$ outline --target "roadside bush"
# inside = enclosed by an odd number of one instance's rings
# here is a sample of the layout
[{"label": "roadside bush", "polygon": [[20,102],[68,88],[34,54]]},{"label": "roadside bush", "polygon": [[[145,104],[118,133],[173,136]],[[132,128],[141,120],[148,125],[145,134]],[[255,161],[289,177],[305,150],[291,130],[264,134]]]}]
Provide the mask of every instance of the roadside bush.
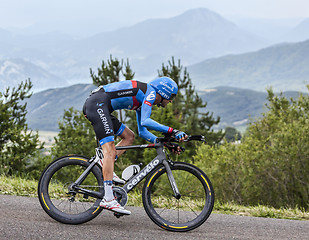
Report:
[{"label": "roadside bush", "polygon": [[288,99],[282,96],[275,96],[272,90],[268,90],[268,103],[267,107],[269,111],[265,113],[261,119],[251,123],[248,128],[246,135],[242,140],[241,144],[237,145],[227,142],[220,146],[216,147],[202,146],[199,148],[195,157],[198,166],[205,170],[208,175],[213,182],[216,194],[218,200],[226,202],[232,201],[247,205],[265,204],[277,207],[287,206],[288,207],[298,207],[309,209],[309,133],[309,118],[308,114],[309,106],[309,95],[300,95],[298,99]]}]

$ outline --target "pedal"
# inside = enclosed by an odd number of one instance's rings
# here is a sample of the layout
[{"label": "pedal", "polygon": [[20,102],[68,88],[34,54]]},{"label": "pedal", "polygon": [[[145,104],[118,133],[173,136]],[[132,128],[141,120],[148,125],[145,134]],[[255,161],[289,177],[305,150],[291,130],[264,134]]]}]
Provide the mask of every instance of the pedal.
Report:
[{"label": "pedal", "polygon": [[114,216],[117,218],[119,218],[125,215],[119,213],[115,213],[114,211]]}]

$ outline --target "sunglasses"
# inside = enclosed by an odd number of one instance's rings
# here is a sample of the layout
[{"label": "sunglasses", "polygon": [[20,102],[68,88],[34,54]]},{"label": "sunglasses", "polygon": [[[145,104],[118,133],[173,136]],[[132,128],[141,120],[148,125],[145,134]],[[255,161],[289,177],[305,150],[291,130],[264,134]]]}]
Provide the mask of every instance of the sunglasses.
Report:
[{"label": "sunglasses", "polygon": [[174,100],[176,98],[176,94],[171,94],[171,96],[169,100]]}]

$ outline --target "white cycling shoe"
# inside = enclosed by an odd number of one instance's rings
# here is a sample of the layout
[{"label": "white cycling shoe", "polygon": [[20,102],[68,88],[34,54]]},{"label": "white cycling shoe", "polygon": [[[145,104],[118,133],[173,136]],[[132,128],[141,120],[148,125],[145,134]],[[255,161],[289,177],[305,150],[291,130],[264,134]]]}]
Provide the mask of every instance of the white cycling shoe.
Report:
[{"label": "white cycling shoe", "polygon": [[103,198],[101,202],[100,203],[100,207],[101,207],[108,210],[125,215],[129,215],[132,213],[128,210],[124,209],[124,207],[123,207],[114,199],[110,201],[107,201]]},{"label": "white cycling shoe", "polygon": [[114,171],[113,173],[113,179],[112,180],[116,183],[121,184],[125,184],[125,181],[117,176]]}]

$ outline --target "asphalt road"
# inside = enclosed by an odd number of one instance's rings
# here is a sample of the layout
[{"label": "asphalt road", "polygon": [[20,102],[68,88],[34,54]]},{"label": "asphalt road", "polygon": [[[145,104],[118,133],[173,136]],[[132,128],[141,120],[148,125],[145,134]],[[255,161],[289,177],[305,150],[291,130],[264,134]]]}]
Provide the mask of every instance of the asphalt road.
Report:
[{"label": "asphalt road", "polygon": [[82,239],[111,239],[115,240],[132,239],[238,239],[248,239],[252,240],[257,239],[296,239],[300,240],[304,239],[309,240],[309,221],[303,221],[274,219],[239,216],[216,214],[212,214],[206,222],[201,226],[193,231],[182,233],[177,233],[169,232],[160,228],[151,221],[146,214],[143,208],[131,207],[127,207],[133,214],[119,219],[115,218],[111,212],[105,210],[95,219],[87,223],[80,225],[67,225],[56,222],[45,213],[41,207],[37,198],[20,197],[5,195],[0,195],[0,240],[10,239],[73,239],[77,240]]}]

